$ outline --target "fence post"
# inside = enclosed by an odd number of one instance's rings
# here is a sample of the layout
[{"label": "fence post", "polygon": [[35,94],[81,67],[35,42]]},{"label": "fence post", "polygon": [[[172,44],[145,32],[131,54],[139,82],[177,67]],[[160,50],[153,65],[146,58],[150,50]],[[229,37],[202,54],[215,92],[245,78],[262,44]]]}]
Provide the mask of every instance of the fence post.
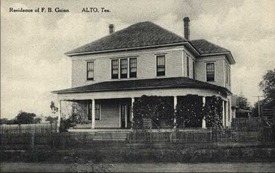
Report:
[{"label": "fence post", "polygon": [[21,134],[21,124],[18,124],[19,130],[19,134]]},{"label": "fence post", "polygon": [[35,142],[34,139],[35,141],[35,137],[34,134],[36,134],[32,132],[31,135],[31,148],[33,151],[34,148]]}]

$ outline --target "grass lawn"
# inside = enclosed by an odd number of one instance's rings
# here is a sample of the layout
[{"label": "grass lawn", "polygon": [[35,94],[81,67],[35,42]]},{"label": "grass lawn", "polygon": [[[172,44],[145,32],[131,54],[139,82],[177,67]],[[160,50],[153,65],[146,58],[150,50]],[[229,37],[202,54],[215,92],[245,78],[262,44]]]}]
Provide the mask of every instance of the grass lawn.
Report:
[{"label": "grass lawn", "polygon": [[[130,163],[126,163],[104,164],[104,167],[110,166],[110,171],[113,172],[275,172],[275,162],[267,163],[260,163],[256,162],[254,163],[198,163],[194,164],[178,163],[144,163],[140,164]],[[10,163],[4,162],[6,163],[1,163],[1,172],[71,172],[75,168],[68,164],[60,164],[38,163],[25,163],[21,162],[17,163]],[[82,172],[89,171],[93,171],[91,167],[86,165],[78,165],[76,170]],[[95,165],[98,169],[101,165]]]}]

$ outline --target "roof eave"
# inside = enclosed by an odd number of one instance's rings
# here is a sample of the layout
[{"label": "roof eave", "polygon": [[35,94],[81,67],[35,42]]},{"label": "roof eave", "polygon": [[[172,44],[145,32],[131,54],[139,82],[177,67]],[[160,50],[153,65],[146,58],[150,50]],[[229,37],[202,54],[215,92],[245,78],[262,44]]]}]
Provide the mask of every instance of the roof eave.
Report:
[{"label": "roof eave", "polygon": [[167,44],[155,45],[139,47],[126,48],[114,49],[109,50],[95,51],[85,52],[69,53],[70,52],[65,53],[65,55],[70,57],[75,56],[87,55],[92,54],[110,53],[114,52],[127,51],[129,51],[142,49],[146,49],[162,47],[173,46],[179,46],[189,42],[187,42],[183,41],[185,42],[180,42]]},{"label": "roof eave", "polygon": [[203,87],[205,88],[199,87],[181,87],[177,86],[173,87],[171,86],[169,87],[153,87],[155,88],[149,87],[133,88],[114,89],[114,90],[107,89],[97,90],[90,90],[74,91],[64,91],[62,90],[52,91],[53,94],[74,94],[81,93],[98,92],[108,92],[123,91],[127,91],[140,90],[157,89],[168,89],[183,88],[183,89],[187,88],[204,89],[215,90],[219,90],[219,92],[225,92],[227,94],[232,95],[232,94],[228,89],[224,88],[223,87],[214,89],[215,88],[207,87]]},{"label": "roof eave", "polygon": [[221,55],[225,55],[230,63],[231,64],[235,64],[236,63],[230,51],[226,52],[216,53],[213,53],[201,54],[200,57],[213,56]]},{"label": "roof eave", "polygon": [[184,44],[188,49],[189,47],[189,50],[193,53],[194,53],[195,56],[200,56],[200,54],[196,48],[188,41],[189,42],[184,42]]}]

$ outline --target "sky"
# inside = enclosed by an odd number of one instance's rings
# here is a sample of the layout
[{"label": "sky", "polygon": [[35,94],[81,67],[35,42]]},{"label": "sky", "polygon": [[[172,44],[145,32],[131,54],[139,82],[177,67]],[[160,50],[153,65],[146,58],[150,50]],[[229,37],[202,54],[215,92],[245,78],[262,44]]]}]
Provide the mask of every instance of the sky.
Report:
[{"label": "sky", "polygon": [[[137,1],[131,0],[48,0],[2,0],[1,5],[1,118],[14,118],[20,110],[46,116],[51,115],[50,104],[56,97],[51,91],[71,87],[71,59],[63,53],[95,40],[108,34],[108,24],[114,24],[116,31],[138,22],[151,21],[173,32],[183,36],[183,18],[187,16],[190,18],[190,39],[205,39],[230,50],[237,63],[232,66],[232,92],[238,95],[243,94],[252,105],[257,101],[257,96],[263,94],[259,87],[259,83],[266,71],[275,68],[275,0],[269,0],[178,0],[141,0]],[[10,8],[36,9],[49,8],[69,9],[70,12],[54,12],[50,13],[38,12],[26,13],[18,12],[9,12]],[[109,9],[110,12],[88,13],[82,12],[82,8],[92,7]]]}]

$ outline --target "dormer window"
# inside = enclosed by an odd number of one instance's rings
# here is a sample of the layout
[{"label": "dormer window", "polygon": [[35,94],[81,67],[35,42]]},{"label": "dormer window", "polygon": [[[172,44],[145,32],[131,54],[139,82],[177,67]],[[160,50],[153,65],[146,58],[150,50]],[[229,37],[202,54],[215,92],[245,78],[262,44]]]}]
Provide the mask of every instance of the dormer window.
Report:
[{"label": "dormer window", "polygon": [[87,80],[94,80],[94,63],[92,60],[91,62],[87,62]]},{"label": "dormer window", "polygon": [[211,82],[215,81],[215,63],[206,63],[206,81]]},{"label": "dormer window", "polygon": [[156,59],[157,57],[157,76],[165,76],[165,55],[157,55]]}]

